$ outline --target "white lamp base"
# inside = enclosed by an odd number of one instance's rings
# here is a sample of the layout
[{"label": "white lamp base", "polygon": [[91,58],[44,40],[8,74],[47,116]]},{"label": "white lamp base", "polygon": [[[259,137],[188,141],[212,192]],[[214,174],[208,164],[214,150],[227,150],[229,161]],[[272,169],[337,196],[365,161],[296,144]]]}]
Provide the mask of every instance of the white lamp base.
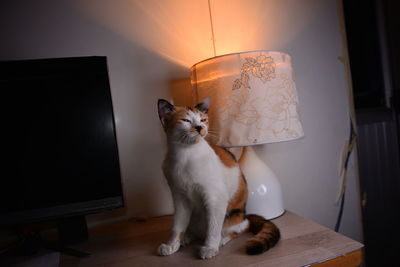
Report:
[{"label": "white lamp base", "polygon": [[278,217],[284,213],[282,194],[281,186],[276,176],[272,171],[257,155],[251,145],[243,148],[243,152],[239,162],[242,171],[247,181],[248,189],[248,199],[246,209],[246,213],[260,215],[267,219],[272,219]]}]

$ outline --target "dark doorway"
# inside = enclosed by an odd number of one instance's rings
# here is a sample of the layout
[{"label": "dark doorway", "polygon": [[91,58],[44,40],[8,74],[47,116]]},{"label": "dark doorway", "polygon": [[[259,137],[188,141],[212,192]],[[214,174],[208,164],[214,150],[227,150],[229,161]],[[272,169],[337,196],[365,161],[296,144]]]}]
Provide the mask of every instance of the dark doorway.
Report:
[{"label": "dark doorway", "polygon": [[361,1],[343,0],[347,36],[357,122],[360,183],[363,203],[363,222],[366,263],[366,267],[381,266],[397,266],[398,241],[400,234],[397,215],[400,211],[400,148],[399,121],[400,103],[399,99],[400,85],[400,0],[367,0]]}]

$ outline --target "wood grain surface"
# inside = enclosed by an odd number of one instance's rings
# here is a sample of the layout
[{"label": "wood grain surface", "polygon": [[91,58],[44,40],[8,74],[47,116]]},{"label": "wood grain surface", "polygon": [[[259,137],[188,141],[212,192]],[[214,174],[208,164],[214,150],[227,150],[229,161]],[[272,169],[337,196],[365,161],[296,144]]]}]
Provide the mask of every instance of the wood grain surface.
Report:
[{"label": "wood grain surface", "polygon": [[144,222],[128,221],[94,228],[90,230],[89,240],[73,248],[93,253],[90,257],[80,259],[65,255],[61,256],[60,266],[64,267],[75,266],[110,266],[114,267],[137,266],[224,266],[270,266],[289,267],[314,265],[323,267],[332,266],[358,266],[361,262],[361,252],[362,244],[286,210],[285,215],[273,220],[281,230],[282,238],[275,247],[263,254],[254,256],[246,255],[244,248],[245,240],[252,235],[246,234],[230,242],[222,248],[217,256],[210,260],[199,260],[197,254],[199,245],[193,244],[182,248],[176,253],[170,256],[162,257],[156,255],[156,250],[160,243],[166,241],[172,222],[172,216],[167,216],[152,218]]}]

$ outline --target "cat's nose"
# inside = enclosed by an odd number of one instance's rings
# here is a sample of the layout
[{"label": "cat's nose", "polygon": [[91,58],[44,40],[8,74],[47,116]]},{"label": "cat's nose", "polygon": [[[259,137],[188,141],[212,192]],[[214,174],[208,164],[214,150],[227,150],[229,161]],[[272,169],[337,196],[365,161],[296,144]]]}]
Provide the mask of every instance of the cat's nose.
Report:
[{"label": "cat's nose", "polygon": [[199,133],[201,132],[202,128],[202,126],[195,126],[196,131]]}]

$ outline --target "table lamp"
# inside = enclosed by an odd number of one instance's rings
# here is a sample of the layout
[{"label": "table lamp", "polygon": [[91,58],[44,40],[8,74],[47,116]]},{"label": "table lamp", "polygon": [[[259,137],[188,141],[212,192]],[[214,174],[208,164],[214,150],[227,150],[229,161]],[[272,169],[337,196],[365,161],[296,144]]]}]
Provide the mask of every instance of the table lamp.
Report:
[{"label": "table lamp", "polygon": [[246,209],[247,213],[255,213],[263,216],[267,219],[276,218],[284,213],[281,187],[279,181],[273,172],[257,155],[253,149],[254,145],[273,143],[298,139],[304,135],[297,110],[298,102],[290,56],[284,53],[272,51],[253,51],[217,56],[197,63],[190,68],[194,99],[197,103],[207,97],[211,97],[211,105],[209,111],[209,134],[212,142],[224,148],[244,147],[239,162],[248,184],[249,194]]}]

